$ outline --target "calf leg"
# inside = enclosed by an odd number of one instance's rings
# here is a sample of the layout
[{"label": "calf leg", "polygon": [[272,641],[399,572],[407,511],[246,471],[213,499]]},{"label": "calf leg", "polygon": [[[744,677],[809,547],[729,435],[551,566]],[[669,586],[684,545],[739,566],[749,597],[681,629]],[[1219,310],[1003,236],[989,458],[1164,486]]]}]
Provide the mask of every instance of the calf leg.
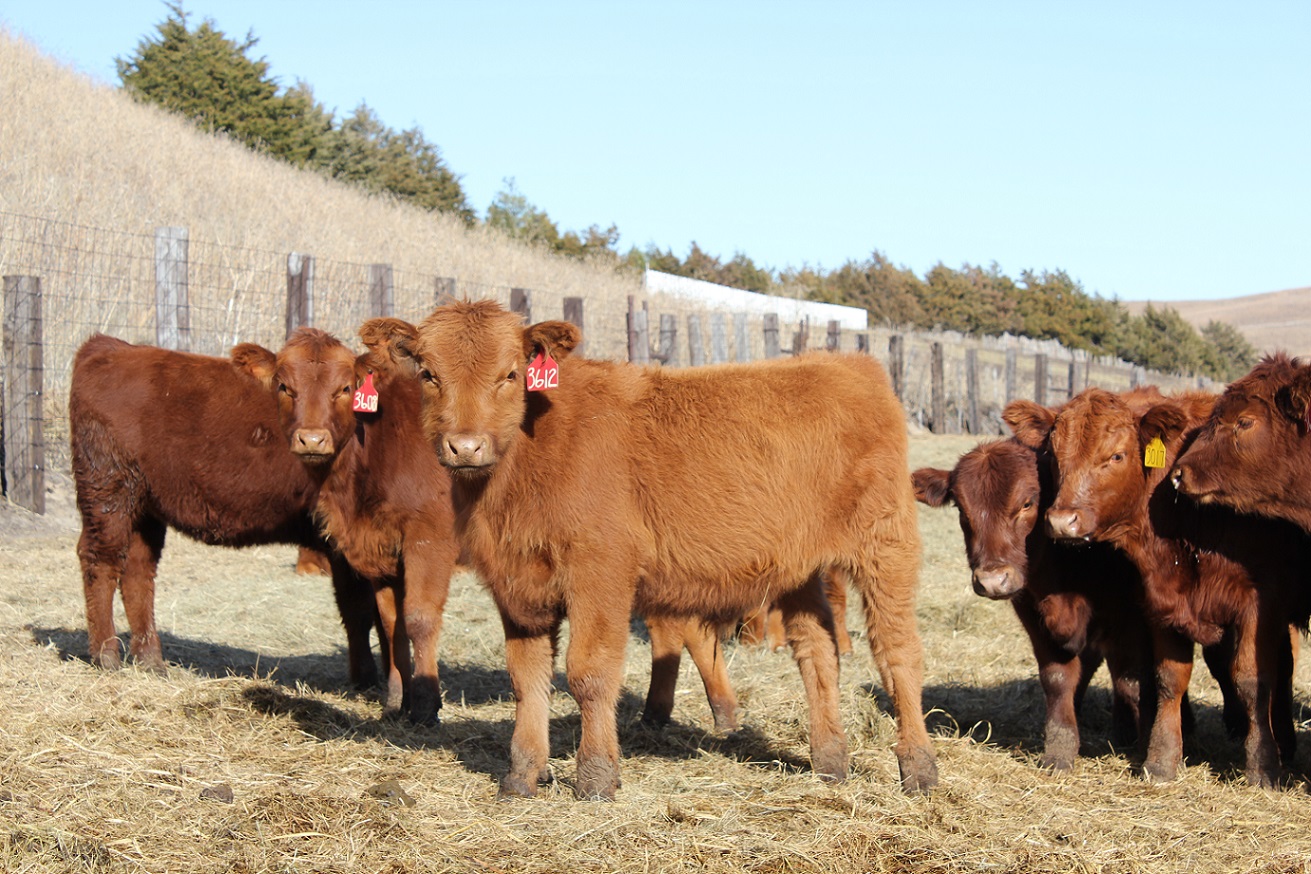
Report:
[{"label": "calf leg", "polygon": [[548,778],[549,736],[549,709],[556,642],[559,619],[545,631],[526,628],[516,623],[502,610],[502,621],[505,632],[507,668],[516,700],[515,724],[511,742],[509,771],[502,781],[498,793],[498,798],[531,797],[536,794],[538,784]]},{"label": "calf leg", "polygon": [[684,621],[667,617],[646,617],[645,621],[652,650],[652,666],[647,696],[641,720],[644,724],[660,727],[667,725],[671,719],[679,669],[684,642],[683,635]]},{"label": "calf leg", "polygon": [[114,629],[113,605],[126,560],[128,532],[126,518],[88,520],[84,514],[83,527],[78,544],[78,552],[82,570],[88,637],[89,658],[93,664],[105,669],[118,669],[121,664],[120,644]]},{"label": "calf leg", "polygon": [[124,608],[131,632],[130,653],[136,663],[151,671],[162,672],[164,668],[161,646],[156,627],[154,610],[156,570],[163,546],[166,532],[164,523],[152,518],[143,518],[129,541],[127,560],[121,583]]},{"label": "calf leg", "polygon": [[404,622],[398,620],[398,602],[404,598],[403,583],[394,577],[375,584],[375,602],[382,628],[381,650],[388,653],[386,692],[383,703],[383,717],[393,717],[401,714],[405,701],[405,691],[412,668],[410,657],[410,644]]},{"label": "calf leg", "polygon": [[1077,719],[1077,698],[1083,674],[1081,660],[1078,656],[1072,656],[1052,640],[1031,598],[1023,594],[1012,601],[1012,605],[1029,638],[1037,665],[1045,702],[1044,752],[1041,761],[1041,767],[1062,771],[1071,768],[1078,753],[1080,740]]},{"label": "calf leg", "polygon": [[457,550],[453,540],[448,536],[441,539],[420,539],[421,546],[407,549],[404,562],[405,593],[402,608],[403,627],[413,647],[414,668],[407,692],[406,709],[412,721],[422,724],[438,724],[441,701],[439,674],[439,645],[443,624],[444,609],[449,593],[450,582]]},{"label": "calf leg", "polygon": [[349,677],[356,689],[370,689],[377,685],[379,678],[378,668],[371,651],[370,633],[376,626],[380,636],[380,648],[385,664],[384,669],[388,671],[390,656],[377,609],[376,596],[371,584],[358,575],[335,550],[330,556],[334,595],[347,637]]},{"label": "calf leg", "polygon": [[1278,647],[1286,646],[1287,632],[1278,622],[1269,622],[1253,608],[1235,625],[1234,682],[1239,696],[1243,702],[1248,720],[1245,742],[1245,776],[1251,785],[1266,788],[1272,787],[1278,782],[1280,770],[1278,749],[1274,737],[1271,720],[1272,691],[1277,683]]},{"label": "calf leg", "polygon": [[830,568],[824,577],[824,589],[834,618],[835,640],[840,655],[849,655],[853,650],[852,641],[846,623],[848,598],[847,593],[847,581],[845,575],[836,568]]},{"label": "calf leg", "polygon": [[715,625],[696,618],[691,618],[685,622],[682,638],[699,672],[712,714],[716,731],[723,732],[735,731],[738,727],[737,710],[737,699],[728,674],[721,645],[719,630]]},{"label": "calf leg", "polygon": [[848,748],[840,717],[838,683],[839,662],[834,636],[832,612],[824,595],[822,579],[816,574],[801,588],[780,597],[776,603],[782,612],[784,625],[806,690],[809,712],[809,727],[812,767],[821,777],[833,781],[844,781],[848,774]]},{"label": "calf leg", "polygon": [[581,720],[581,736],[576,758],[575,796],[582,800],[613,800],[619,785],[619,749],[616,712],[622,681],[624,655],[628,634],[629,604],[613,605],[579,598],[572,603],[569,611],[570,641],[566,659],[566,669],[570,690],[578,704]]},{"label": "calf leg", "polygon": [[1175,779],[1182,757],[1182,736],[1181,705],[1190,681],[1193,661],[1193,643],[1180,633],[1164,628],[1153,629],[1153,644],[1157,705],[1148,746],[1147,757],[1143,765],[1144,776],[1150,779],[1166,781]]},{"label": "calf leg", "polygon": [[926,728],[922,706],[923,654],[914,608],[918,584],[919,542],[912,515],[905,519],[894,513],[871,532],[862,557],[849,574],[850,581],[860,592],[872,655],[887,691],[892,698],[898,729],[897,755],[903,788],[910,793],[931,790],[938,782],[936,759]]}]

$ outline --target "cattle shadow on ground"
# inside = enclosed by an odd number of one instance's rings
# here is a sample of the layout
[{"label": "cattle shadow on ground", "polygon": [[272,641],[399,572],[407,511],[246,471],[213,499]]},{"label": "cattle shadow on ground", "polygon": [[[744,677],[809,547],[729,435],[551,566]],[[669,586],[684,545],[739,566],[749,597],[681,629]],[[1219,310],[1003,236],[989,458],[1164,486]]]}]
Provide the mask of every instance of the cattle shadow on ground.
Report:
[{"label": "cattle shadow on ground", "polygon": [[[1016,679],[991,686],[941,685],[926,686],[922,696],[930,735],[964,736],[1010,752],[1017,757],[1035,763],[1043,752],[1045,713],[1043,693],[1038,679]],[[1206,765],[1218,779],[1232,782],[1242,777],[1244,765],[1243,741],[1230,735],[1225,725],[1222,707],[1192,700],[1191,727],[1185,719],[1184,756],[1190,766]],[[1135,743],[1117,743],[1112,739],[1111,690],[1095,684],[1087,690],[1079,715],[1080,757],[1121,756],[1136,770],[1141,766],[1142,754]],[[877,699],[882,710],[891,713],[891,701],[879,686],[865,683],[864,691]],[[1287,769],[1294,776],[1305,772],[1297,758]],[[1299,749],[1305,749],[1305,739],[1299,736]]]}]

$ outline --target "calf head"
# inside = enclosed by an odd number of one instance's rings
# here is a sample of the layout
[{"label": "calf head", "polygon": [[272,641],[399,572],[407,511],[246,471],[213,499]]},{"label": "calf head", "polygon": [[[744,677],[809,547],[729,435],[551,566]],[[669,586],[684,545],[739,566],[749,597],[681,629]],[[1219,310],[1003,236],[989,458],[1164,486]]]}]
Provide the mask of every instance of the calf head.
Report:
[{"label": "calf head", "polygon": [[523,436],[530,407],[525,379],[527,365],[539,354],[561,361],[577,346],[582,337],[577,327],[567,322],[551,321],[524,326],[520,316],[491,301],[461,301],[439,307],[417,327],[396,319],[372,320],[363,329],[384,337],[393,360],[406,361],[419,374],[423,387],[423,428],[444,466],[457,476],[476,479],[490,474]]},{"label": "calf head", "polygon": [[994,599],[1008,599],[1019,593],[1026,584],[1030,551],[1034,547],[1033,538],[1041,535],[1038,526],[1042,488],[1037,452],[1014,439],[981,444],[963,455],[951,471],[929,468],[917,469],[912,475],[917,500],[930,506],[940,507],[950,501],[957,506],[975,593]]},{"label": "calf head", "polygon": [[1222,503],[1242,512],[1259,513],[1284,500],[1286,488],[1299,478],[1286,467],[1308,456],[1307,434],[1311,426],[1311,367],[1281,353],[1263,358],[1253,370],[1227,387],[1191,444],[1174,465],[1171,479],[1177,489],[1201,503]]},{"label": "calf head", "polygon": [[234,366],[253,376],[276,397],[279,419],[293,453],[306,463],[316,465],[331,461],[348,438],[354,426],[351,400],[355,385],[355,356],[348,348],[326,332],[310,328],[302,328],[294,332],[282,350],[275,354],[257,344],[243,343],[233,348],[231,355]]}]

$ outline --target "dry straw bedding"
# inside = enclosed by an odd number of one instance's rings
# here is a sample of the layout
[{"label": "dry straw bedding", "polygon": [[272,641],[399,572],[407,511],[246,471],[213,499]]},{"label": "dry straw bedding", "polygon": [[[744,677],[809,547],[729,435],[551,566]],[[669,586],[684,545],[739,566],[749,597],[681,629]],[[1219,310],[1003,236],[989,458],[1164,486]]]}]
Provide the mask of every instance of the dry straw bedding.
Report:
[{"label": "dry straw bedding", "polygon": [[[513,716],[497,618],[488,598],[468,573],[455,579],[443,642],[444,724],[432,730],[378,719],[378,701],[345,688],[343,640],[326,580],[294,577],[292,549],[211,549],[175,538],[165,550],[156,605],[167,654],[177,665],[163,678],[134,670],[100,673],[83,661],[85,638],[73,533],[34,537],[9,509],[0,548],[0,686],[5,692],[0,742],[0,870],[17,872],[738,871],[1303,871],[1311,867],[1311,800],[1300,775],[1279,791],[1252,790],[1236,774],[1241,750],[1222,735],[1216,689],[1201,670],[1193,683],[1199,724],[1181,780],[1171,785],[1147,785],[1132,773],[1132,759],[1109,748],[1105,675],[1099,676],[1086,704],[1085,756],[1069,774],[1046,774],[1035,766],[1041,739],[1041,700],[1028,647],[1009,608],[971,595],[954,514],[921,509],[925,545],[920,618],[926,653],[926,703],[940,761],[942,787],[929,797],[906,797],[895,787],[894,728],[862,642],[843,666],[843,712],[853,749],[853,778],[840,786],[824,785],[806,769],[805,709],[799,679],[788,655],[729,645],[730,671],[742,701],[746,728],[732,737],[716,736],[695,672],[685,667],[672,728],[659,734],[636,724],[649,669],[649,650],[638,633],[633,637],[621,713],[624,785],[615,804],[574,802],[570,790],[578,714],[562,684],[553,704],[553,766],[560,779],[531,801],[496,802],[496,783],[506,766]],[[973,442],[962,438],[916,437],[911,463],[947,465]],[[1299,703],[1309,690],[1305,665],[1298,676]]]}]

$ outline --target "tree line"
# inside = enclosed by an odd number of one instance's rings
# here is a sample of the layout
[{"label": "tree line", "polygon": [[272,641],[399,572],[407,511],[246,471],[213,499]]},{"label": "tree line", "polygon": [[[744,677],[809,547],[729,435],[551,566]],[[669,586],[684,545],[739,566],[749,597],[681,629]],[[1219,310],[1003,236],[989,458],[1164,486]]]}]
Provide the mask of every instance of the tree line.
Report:
[{"label": "tree line", "polygon": [[[1257,358],[1253,347],[1234,326],[1213,320],[1199,332],[1172,308],[1148,306],[1142,314],[1131,314],[1122,303],[1091,294],[1063,271],[1025,271],[1015,280],[996,267],[934,265],[923,277],[892,263],[881,251],[830,270],[806,267],[777,270],[759,265],[742,252],[725,261],[692,243],[686,257],[654,245],[620,252],[618,227],[593,225],[582,231],[563,230],[507,179],[481,220],[510,237],[569,258],[608,260],[620,269],[652,269],[769,294],[796,296],[865,308],[874,322],[898,327],[953,330],[972,335],[1012,334],[1059,341],[1068,347],[1117,357],[1158,371],[1203,374],[1226,382],[1246,372]],[[315,99],[310,85],[301,81],[285,89],[270,75],[268,62],[250,55],[258,41],[251,32],[241,42],[228,37],[208,19],[193,25],[180,2],[167,5],[170,12],[155,34],[142,38],[131,57],[115,59],[122,87],[136,98],[182,114],[206,130],[226,134],[251,147],[299,167],[472,223],[481,221],[437,147],[417,128],[392,130],[365,102],[340,119]]]}]

